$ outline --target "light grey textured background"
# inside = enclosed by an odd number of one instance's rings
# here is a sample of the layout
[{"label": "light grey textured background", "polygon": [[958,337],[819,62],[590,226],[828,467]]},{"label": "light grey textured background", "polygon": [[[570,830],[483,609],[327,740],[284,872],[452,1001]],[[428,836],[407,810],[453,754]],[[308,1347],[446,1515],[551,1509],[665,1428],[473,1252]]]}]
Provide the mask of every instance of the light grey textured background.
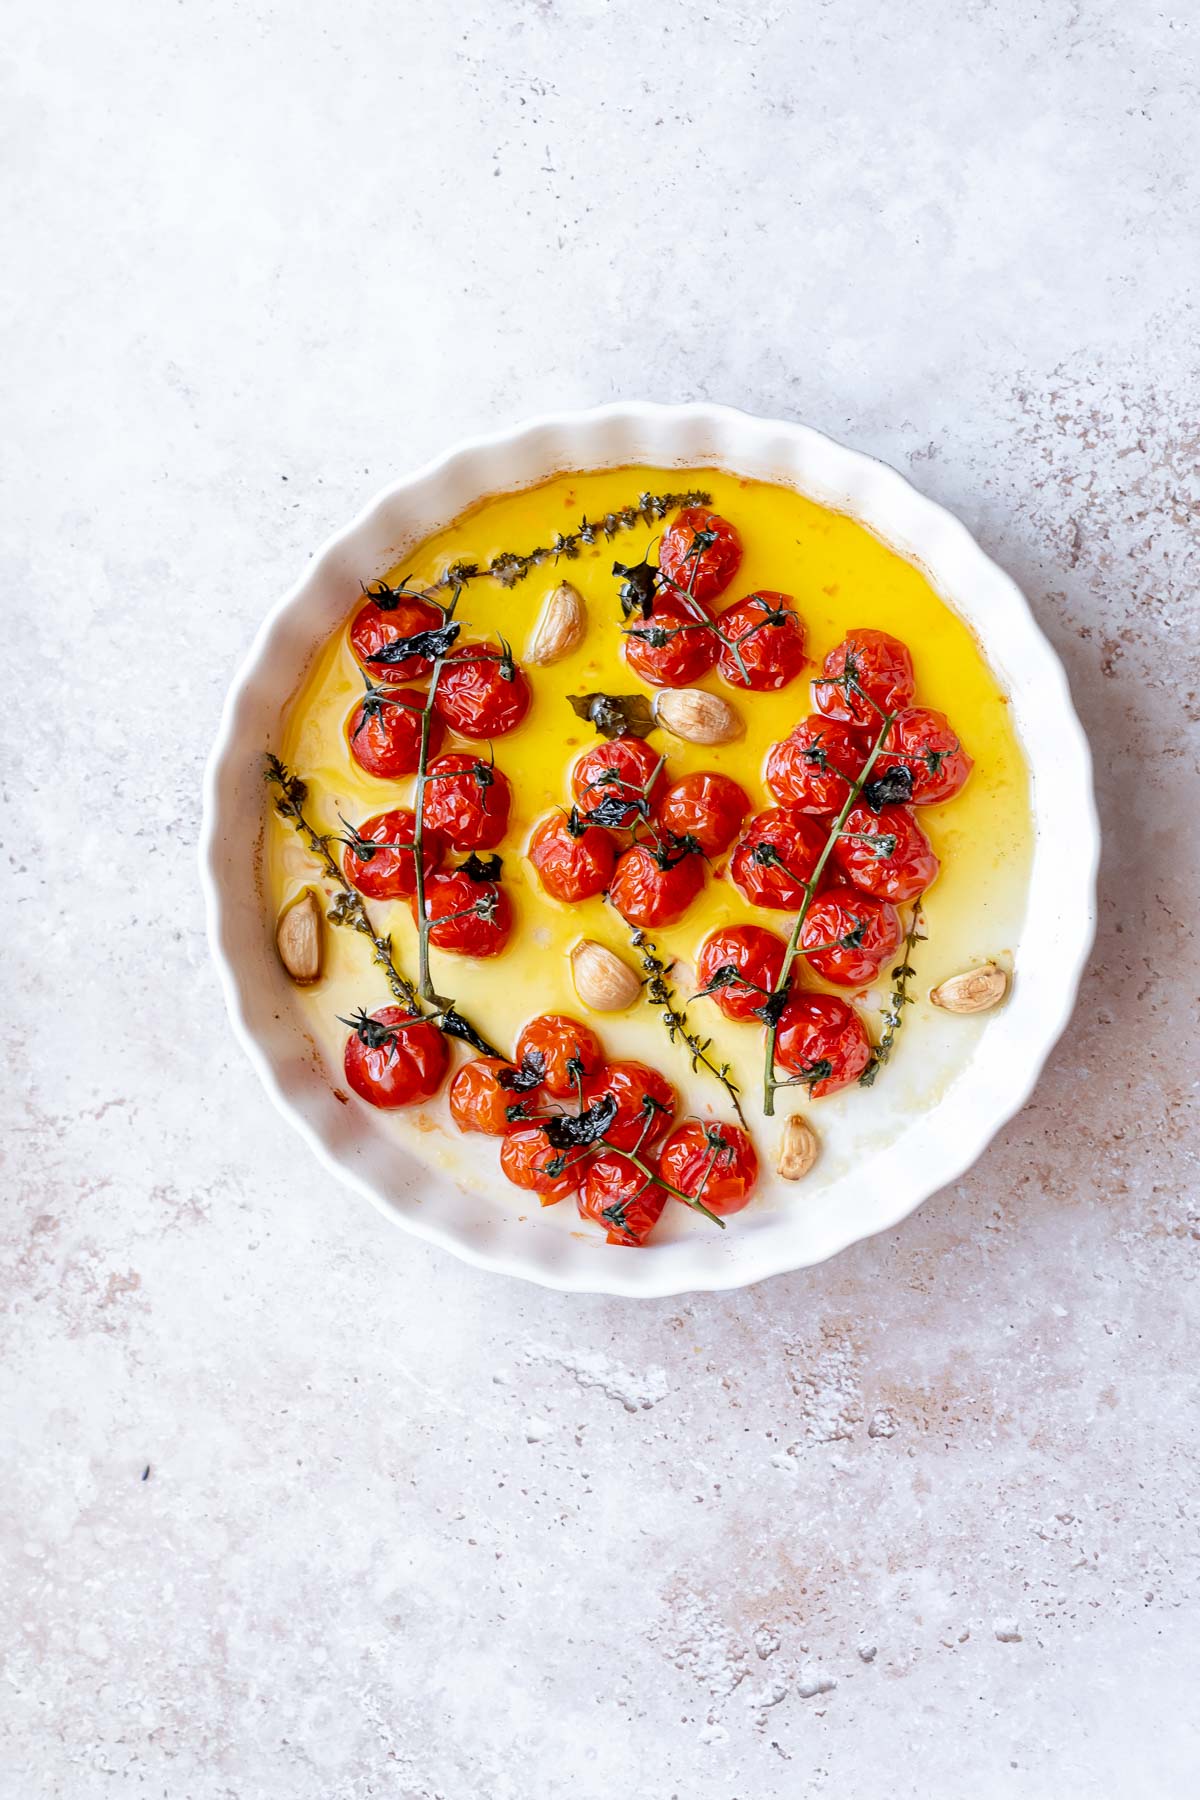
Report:
[{"label": "light grey textured background", "polygon": [[[8,223],[0,272],[5,692],[2,716],[8,1121],[4,1134],[5,1428],[0,1791],[6,1800],[144,1795],[150,1800],[608,1800],[1187,1795],[1197,1784],[1197,1189],[1194,1156],[1197,470],[1197,35],[1194,8],[1142,0],[856,0],[789,6],[778,0],[497,0],[484,4],[17,1],[0,54]],[[632,395],[715,398],[812,423],[890,460],[959,513],[1022,584],[1066,662],[1095,747],[1107,837],[1100,942],[1076,1018],[1037,1096],[973,1173],[899,1230],[819,1270],[728,1297],[635,1305],[552,1295],[474,1273],[404,1237],[328,1181],[268,1105],[230,1039],[207,962],[194,866],[199,776],[226,682],[262,611],[316,545],[384,480],[467,432],[543,408]]]}]

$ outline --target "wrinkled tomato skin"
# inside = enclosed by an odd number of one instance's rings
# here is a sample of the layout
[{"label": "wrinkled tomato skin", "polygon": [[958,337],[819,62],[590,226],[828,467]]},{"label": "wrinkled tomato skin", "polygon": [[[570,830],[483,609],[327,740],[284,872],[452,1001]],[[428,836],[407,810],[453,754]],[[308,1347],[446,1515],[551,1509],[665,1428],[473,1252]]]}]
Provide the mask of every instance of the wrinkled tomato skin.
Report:
[{"label": "wrinkled tomato skin", "polygon": [[[633,798],[642,794],[659,764],[661,756],[644,740],[629,736],[621,736],[594,746],[578,758],[572,770],[572,794],[579,811],[585,815],[595,810],[606,797],[619,796]],[[663,777],[660,771],[648,796],[651,805],[662,790]],[[628,826],[640,816],[632,806],[619,824]]]},{"label": "wrinkled tomato skin", "polygon": [[[425,887],[426,915],[434,921],[429,932],[429,943],[444,951],[481,958],[498,955],[505,947],[512,929],[512,910],[508,895],[494,882],[475,882],[463,869],[433,875]],[[494,917],[490,920],[479,914],[464,911],[490,890],[498,895]],[[465,914],[457,919],[445,917],[461,911]],[[415,899],[412,904],[415,918],[417,909]]]},{"label": "wrinkled tomato skin", "polygon": [[737,983],[715,990],[709,997],[729,1020],[744,1021],[753,1019],[767,996],[779,986],[787,946],[779,935],[765,928],[753,925],[728,926],[713,932],[702,945],[697,961],[697,988],[705,988],[719,969],[732,964],[753,986]]},{"label": "wrinkled tomato skin", "polygon": [[[704,507],[682,509],[662,537],[659,553],[659,567],[669,580],[702,602],[713,599],[726,589],[736,574],[742,559],[741,540],[736,528],[726,519]],[[695,535],[698,530],[715,531],[716,541],[696,557],[688,557]]]},{"label": "wrinkled tomato skin", "polygon": [[501,1169],[509,1181],[520,1188],[537,1193],[544,1207],[576,1195],[583,1172],[585,1153],[578,1150],[564,1152],[569,1160],[564,1172],[557,1176],[547,1173],[547,1165],[561,1154],[549,1145],[543,1132],[538,1127],[523,1127],[506,1135],[501,1142],[500,1157]]},{"label": "wrinkled tomato skin", "polygon": [[524,672],[513,664],[511,679],[504,678],[504,652],[484,642],[467,642],[455,648],[442,667],[434,697],[434,711],[450,729],[469,739],[490,739],[510,733],[525,718],[531,703],[531,690]]},{"label": "wrinkled tomato skin", "polygon": [[[584,1099],[587,1106],[611,1092],[617,1098],[617,1111],[611,1124],[604,1133],[606,1144],[616,1149],[632,1153],[640,1143],[645,1149],[655,1144],[669,1128],[677,1110],[677,1096],[670,1082],[656,1070],[635,1061],[609,1063],[585,1083]],[[648,1124],[644,1101],[647,1095],[658,1104]]]},{"label": "wrinkled tomato skin", "polygon": [[749,798],[739,784],[726,775],[713,771],[700,771],[681,778],[669,787],[658,804],[656,814],[659,824],[679,837],[692,836],[707,856],[714,858],[724,854],[736,836],[750,808]]},{"label": "wrinkled tomato skin", "polygon": [[851,1006],[839,996],[794,991],[781,1014],[776,1041],[776,1062],[791,1075],[803,1076],[817,1064],[828,1060],[832,1073],[809,1087],[814,1098],[826,1097],[854,1083],[865,1070],[871,1058],[871,1042],[863,1022]]},{"label": "wrinkled tomato skin", "polygon": [[585,1079],[604,1067],[603,1051],[596,1035],[589,1027],[566,1015],[543,1014],[528,1022],[521,1032],[516,1045],[516,1061],[520,1066],[528,1056],[540,1057],[544,1069],[543,1086],[550,1095],[562,1099],[575,1095],[578,1089],[568,1064],[575,1059],[583,1064]]},{"label": "wrinkled tomato skin", "polygon": [[519,1122],[507,1118],[507,1108],[521,1104],[533,1110],[538,1106],[539,1089],[517,1091],[504,1087],[498,1078],[504,1073],[516,1073],[511,1064],[495,1057],[477,1057],[463,1064],[452,1079],[448,1097],[451,1114],[459,1130],[493,1136],[505,1136],[522,1127]]},{"label": "wrinkled tomato skin", "polygon": [[[717,659],[718,639],[706,625],[698,623],[682,601],[667,594],[657,596],[650,620],[633,617],[623,631],[623,653],[629,670],[651,686],[681,687],[693,684],[712,669]],[[637,634],[658,625],[674,632],[665,644],[656,646]]]},{"label": "wrinkled tomato skin", "polygon": [[[915,679],[911,655],[906,645],[886,632],[864,628],[854,630],[824,658],[823,677],[812,682],[815,707],[825,716],[873,733],[879,727],[881,714],[898,712],[911,705],[915,690]],[[860,685],[870,701],[827,678],[843,675],[847,653],[852,652]]]},{"label": "wrinkled tomato skin", "polygon": [[437,628],[443,623],[443,615],[437,607],[418,599],[404,598],[392,610],[385,610],[369,598],[355,616],[350,629],[351,647],[357,659],[375,680],[407,681],[429,674],[432,662],[426,657],[412,656],[396,663],[382,663],[371,660],[396,640]]},{"label": "wrinkled tomato skin", "polygon": [[530,843],[528,854],[545,892],[553,898],[567,904],[574,904],[602,893],[607,889],[615,867],[617,852],[614,840],[603,827],[586,826],[577,836],[570,830],[567,819],[558,813],[542,821],[536,829]]},{"label": "wrinkled tomato skin", "polygon": [[371,1050],[355,1032],[351,1032],[344,1051],[344,1075],[349,1086],[362,1099],[380,1109],[391,1110],[434,1097],[443,1083],[450,1058],[445,1037],[435,1026],[424,1021],[405,1024],[416,1016],[400,1007],[388,1007],[371,1014],[372,1022],[387,1027],[405,1027],[392,1042]]},{"label": "wrinkled tomato skin", "polygon": [[[734,1124],[707,1125],[698,1120],[689,1120],[678,1127],[668,1138],[660,1153],[659,1168],[662,1178],[683,1193],[699,1199],[712,1213],[726,1217],[742,1210],[749,1202],[758,1174],[758,1160],[749,1136]],[[712,1131],[720,1136],[724,1149],[715,1154],[705,1132]]]},{"label": "wrinkled tomato skin", "polygon": [[[367,859],[347,845],[342,856],[343,872],[355,888],[366,897],[376,899],[410,898],[416,892],[416,864],[414,850],[407,848],[381,848]],[[412,844],[416,824],[415,815],[407,808],[397,808],[368,818],[356,831],[357,839],[383,846]],[[444,852],[444,844],[440,837],[426,829],[422,837],[422,865],[426,877],[434,872]]]},{"label": "wrinkled tomato skin", "polygon": [[[428,766],[422,809],[424,830],[433,830],[457,851],[492,850],[501,842],[508,828],[512,795],[511,786],[504,774],[468,752],[451,752],[433,759]],[[476,770],[486,771],[484,785],[477,779]]]},{"label": "wrinkled tomato skin", "polygon": [[[831,886],[813,901],[801,931],[800,945],[812,967],[825,979],[841,986],[858,987],[875,981],[884,962],[898,953],[905,932],[895,906],[850,886]],[[862,924],[865,928],[860,946],[848,947],[838,944],[833,949],[817,949],[809,947],[829,944],[855,931]]]},{"label": "wrinkled tomato skin", "polygon": [[907,768],[912,780],[912,805],[938,804],[951,800],[962,790],[974,766],[973,760],[962,747],[957,735],[945,715],[932,709],[913,707],[901,713],[890,728],[875,767],[878,774],[899,766]]},{"label": "wrinkled tomato skin", "polygon": [[[756,906],[777,910],[797,910],[803,902],[806,882],[810,879],[826,843],[827,833],[811,816],[786,808],[772,808],[754,816],[730,858],[729,875],[745,899]],[[786,869],[774,864],[760,864],[753,859],[756,845],[770,844],[784,860]]]},{"label": "wrinkled tomato skin", "polygon": [[[737,688],[759,692],[780,691],[798,676],[806,665],[804,625],[795,612],[792,596],[764,589],[735,603],[718,615],[717,624],[723,636],[736,642],[745,671],[744,675],[733,651],[727,644],[720,647],[718,667],[725,680]],[[780,611],[784,618],[777,622]]]},{"label": "wrinkled tomato skin", "polygon": [[839,814],[864,766],[869,745],[847,725],[814,715],[800,722],[786,738],[772,745],[766,764],[766,783],[779,804],[813,815],[827,816]]},{"label": "wrinkled tomato skin", "polygon": [[[621,1153],[603,1150],[588,1163],[578,1200],[579,1216],[600,1224],[606,1231],[608,1243],[633,1247],[641,1246],[660,1217],[668,1197],[665,1190]],[[618,1223],[603,1217],[604,1210],[622,1207]]]},{"label": "wrinkled tomato skin", "polygon": [[[399,689],[381,698],[379,710],[368,714],[360,701],[347,722],[347,736],[352,757],[365,772],[382,779],[395,779],[415,773],[419,769],[421,740],[421,713],[425,705],[425,696],[417,690]],[[440,746],[443,734],[441,722],[435,715],[430,718],[429,745],[431,754]]]},{"label": "wrinkled tomato skin", "polygon": [[[877,814],[863,803],[852,808],[834,845],[833,856],[844,875],[855,886],[877,898],[895,903],[912,900],[921,894],[934,882],[941,866],[924,831],[909,808],[901,806],[883,806]],[[895,836],[896,848],[889,856],[876,856],[876,845],[849,834],[866,834],[876,837]]]},{"label": "wrinkled tomato skin", "polygon": [[608,890],[609,901],[627,922],[641,929],[671,925],[682,918],[704,883],[704,862],[697,853],[685,854],[681,860],[664,869],[659,864],[653,852],[644,845],[635,845],[619,856]]}]

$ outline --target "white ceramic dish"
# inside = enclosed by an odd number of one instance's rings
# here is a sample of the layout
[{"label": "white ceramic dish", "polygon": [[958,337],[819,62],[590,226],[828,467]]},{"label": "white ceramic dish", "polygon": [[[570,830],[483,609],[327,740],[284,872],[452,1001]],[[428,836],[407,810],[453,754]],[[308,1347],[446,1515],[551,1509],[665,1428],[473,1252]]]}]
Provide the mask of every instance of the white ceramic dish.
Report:
[{"label": "white ceramic dish", "polygon": [[[206,776],[200,857],[211,944],[234,1028],[273,1100],[331,1171],[409,1229],[477,1264],[560,1288],[648,1297],[733,1287],[824,1260],[857,1240],[895,1225],[933,1192],[963,1173],[1028,1096],[1070,1014],[1094,930],[1094,890],[1099,841],[1088,747],[1071,703],[1064,672],[1015,584],[987,558],[962,525],[891,469],[804,426],[765,421],[722,406],[632,403],[543,418],[462,445],[388,488],[322,548],[296,584],[271,609],[229,691]],[[970,623],[1007,691],[1030,768],[1036,836],[1028,912],[1019,947],[1019,980],[947,1096],[919,1119],[835,1208],[806,1208],[800,1191],[786,1208],[740,1216],[730,1229],[625,1252],[519,1219],[508,1187],[497,1172],[494,1192],[469,1193],[364,1129],[364,1109],[342,1105],[294,1015],[256,878],[266,800],[261,774],[262,748],[276,738],[279,713],[320,646],[347,615],[364,582],[385,571],[411,546],[485,495],[537,483],[555,472],[639,463],[663,467],[715,466],[752,478],[787,483],[818,502],[849,514],[925,570],[937,590]]]}]

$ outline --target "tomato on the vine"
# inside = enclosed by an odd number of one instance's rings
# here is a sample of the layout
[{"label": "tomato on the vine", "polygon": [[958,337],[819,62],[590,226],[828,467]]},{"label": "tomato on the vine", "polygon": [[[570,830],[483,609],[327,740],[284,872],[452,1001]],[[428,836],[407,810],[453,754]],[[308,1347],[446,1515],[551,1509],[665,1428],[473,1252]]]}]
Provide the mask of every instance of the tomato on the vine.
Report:
[{"label": "tomato on the vine", "polygon": [[574,808],[570,815],[555,813],[543,820],[534,831],[528,852],[544,891],[554,898],[569,905],[605,892],[613,873],[617,852],[614,840],[603,827],[591,825]]},{"label": "tomato on the vine", "polygon": [[641,929],[670,925],[681,919],[704,883],[704,861],[698,850],[685,845],[675,846],[669,841],[660,847],[637,843],[620,854],[608,890],[608,898],[615,909],[627,922]]},{"label": "tomato on the vine", "polygon": [[432,759],[427,768],[422,811],[424,829],[435,831],[459,851],[495,849],[508,829],[512,793],[508,780],[500,770],[469,752],[450,752]]},{"label": "tomato on the vine", "polygon": [[510,1182],[523,1189],[537,1193],[543,1206],[550,1205],[576,1194],[583,1171],[584,1152],[577,1149],[558,1151],[551,1146],[540,1126],[526,1126],[511,1132],[502,1139],[500,1151],[500,1167]]},{"label": "tomato on the vine", "polygon": [[660,825],[676,836],[693,838],[708,857],[717,857],[728,849],[750,808],[749,798],[739,784],[724,774],[713,771],[699,771],[679,779],[670,786],[657,805],[656,816]]},{"label": "tomato on the vine", "polygon": [[[589,1027],[566,1015],[542,1014],[529,1021],[522,1030],[516,1043],[516,1060],[520,1068],[540,1075],[541,1083],[549,1094],[561,1100],[580,1092],[580,1085],[604,1066],[603,1052],[598,1037]],[[580,1078],[577,1082],[574,1066],[578,1066]]]},{"label": "tomato on the vine", "polygon": [[587,1107],[611,1093],[617,1102],[615,1116],[603,1135],[609,1147],[628,1152],[654,1145],[669,1127],[677,1109],[677,1095],[670,1082],[656,1070],[635,1061],[621,1061],[608,1064],[585,1083],[583,1097]]},{"label": "tomato on the vine", "polygon": [[911,654],[905,644],[890,634],[873,628],[855,629],[825,657],[822,676],[813,682],[813,697],[818,710],[827,717],[868,730],[878,726],[882,714],[898,712],[911,704],[916,686]]},{"label": "tomato on the vine", "polygon": [[[373,685],[355,707],[346,725],[350,750],[355,760],[365,772],[382,779],[394,779],[415,773],[420,765],[422,717],[426,697],[418,690],[385,688]],[[443,733],[440,720],[434,715],[429,720],[429,750],[434,752],[440,745]]]},{"label": "tomato on the vine", "polygon": [[623,629],[623,653],[629,668],[650,685],[672,687],[692,685],[713,668],[720,644],[709,624],[700,622],[683,601],[669,592],[656,596],[650,619],[635,616]]},{"label": "tomato on the vine", "polygon": [[700,601],[710,600],[724,591],[735,575],[742,559],[741,540],[736,528],[726,519],[703,506],[682,509],[663,535],[659,551],[659,567],[668,579]]},{"label": "tomato on the vine", "polygon": [[[436,605],[382,586],[378,592],[370,594],[355,616],[350,629],[351,647],[359,662],[378,678],[383,666],[373,660],[397,641],[438,628],[443,622],[443,614]],[[410,680],[430,673],[431,659],[417,654],[386,665],[387,676],[394,680]]]},{"label": "tomato on the vine", "polygon": [[[358,891],[368,898],[381,899],[409,898],[416,892],[416,861],[413,846],[416,823],[415,814],[407,808],[396,808],[370,817],[359,827],[348,833],[342,860],[345,875]],[[427,877],[435,870],[445,850],[441,837],[427,829],[423,832],[422,851],[423,872]]]},{"label": "tomato on the vine", "polygon": [[[478,878],[465,867],[432,876],[425,886],[426,911],[430,921],[429,942],[441,950],[479,958],[495,956],[504,949],[512,928],[512,909],[508,896],[495,880]],[[414,898],[413,911],[416,917],[417,909]]]},{"label": "tomato on the vine", "polygon": [[[787,946],[782,938],[768,929],[754,925],[735,925],[716,930],[703,942],[697,959],[696,974],[700,990],[709,994],[726,1018],[737,1021],[752,1019],[779,985]],[[736,970],[737,978],[726,976],[713,987],[722,970]]]},{"label": "tomato on the vine", "polygon": [[857,987],[874,982],[884,961],[898,952],[905,933],[895,906],[850,886],[831,886],[815,899],[806,916],[800,938],[801,947],[812,966],[822,977],[839,985]]},{"label": "tomato on the vine", "polygon": [[889,730],[874,769],[881,775],[889,769],[905,768],[911,780],[911,803],[918,805],[941,803],[956,797],[966,783],[974,764],[945,715],[932,709],[913,706],[900,713]]},{"label": "tomato on the vine", "polygon": [[684,1122],[669,1136],[660,1153],[659,1168],[662,1179],[681,1192],[697,1200],[718,1216],[727,1216],[742,1210],[749,1201],[758,1173],[758,1160],[749,1136],[737,1126],[693,1119]]},{"label": "tomato on the vine", "polygon": [[785,1006],[778,1025],[775,1054],[777,1063],[818,1099],[856,1082],[871,1060],[871,1042],[863,1022],[851,1006],[839,996],[793,991]]},{"label": "tomato on the vine", "polygon": [[[668,1197],[657,1181],[619,1152],[601,1150],[587,1165],[578,1201],[579,1215],[605,1226],[608,1243],[630,1246],[641,1246],[660,1217]],[[653,1171],[654,1163],[646,1164]]]},{"label": "tomato on the vine", "polygon": [[462,736],[473,739],[495,738],[513,730],[527,714],[532,697],[528,679],[514,661],[506,644],[499,647],[483,642],[467,642],[457,646],[443,664],[434,697],[434,709],[445,724]]},{"label": "tomato on the vine", "polygon": [[729,865],[730,878],[748,901],[760,907],[786,911],[798,909],[826,842],[827,832],[809,815],[787,808],[772,808],[754,816],[734,850]]},{"label": "tomato on the vine", "polygon": [[538,1087],[517,1089],[512,1083],[519,1073],[511,1064],[496,1057],[480,1056],[463,1063],[453,1078],[448,1095],[450,1113],[460,1130],[501,1137],[521,1128],[521,1119],[509,1118],[509,1111],[522,1106],[532,1109],[537,1103]]},{"label": "tomato on the vine", "polygon": [[844,724],[815,714],[801,721],[786,738],[771,746],[766,765],[766,784],[780,804],[814,815],[838,814],[848,798],[852,786],[862,772],[868,751],[862,737]]},{"label": "tomato on the vine", "polygon": [[662,787],[661,756],[643,739],[623,735],[595,746],[582,754],[574,764],[571,777],[573,797],[581,813],[589,816],[602,810],[601,823],[615,828],[626,827],[646,816]]},{"label": "tomato on the vine", "polygon": [[728,641],[720,646],[718,665],[721,674],[732,686],[758,692],[778,691],[789,684],[805,666],[805,629],[794,609],[792,596],[762,589],[731,605],[718,615],[717,628]]},{"label": "tomato on the vine", "polygon": [[436,1026],[402,1007],[388,1006],[368,1016],[364,1013],[343,1022],[353,1026],[344,1051],[344,1070],[347,1083],[361,1098],[380,1109],[393,1109],[431,1098],[441,1088],[449,1061],[446,1039]]},{"label": "tomato on the vine", "polygon": [[909,807],[885,804],[876,812],[865,804],[857,804],[847,816],[842,832],[833,845],[833,855],[847,879],[867,893],[894,903],[915,899],[932,884],[941,866],[928,838]]}]

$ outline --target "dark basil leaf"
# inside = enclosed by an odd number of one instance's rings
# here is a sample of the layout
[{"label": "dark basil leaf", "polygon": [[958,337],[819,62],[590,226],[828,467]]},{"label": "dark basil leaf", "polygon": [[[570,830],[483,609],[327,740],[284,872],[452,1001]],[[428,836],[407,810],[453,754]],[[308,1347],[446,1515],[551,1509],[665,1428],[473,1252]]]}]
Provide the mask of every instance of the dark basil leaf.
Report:
[{"label": "dark basil leaf", "polygon": [[600,735],[610,739],[623,735],[629,735],[645,739],[657,728],[650,701],[643,695],[612,695],[601,693],[592,693],[579,696],[569,696],[569,704],[580,718],[590,721]]},{"label": "dark basil leaf", "polygon": [[638,815],[649,818],[649,803],[645,796],[629,795],[619,792],[607,795],[587,814],[587,824],[613,829],[619,829],[629,825],[633,817]]},{"label": "dark basil leaf", "polygon": [[475,883],[493,882],[499,880],[502,867],[502,858],[497,852],[483,858],[474,850],[459,867]]},{"label": "dark basil leaf", "polygon": [[897,764],[889,768],[876,778],[868,781],[861,790],[861,797],[872,811],[878,813],[884,805],[911,803],[913,790],[911,770],[905,764]]},{"label": "dark basil leaf", "polygon": [[545,1078],[545,1059],[541,1051],[526,1051],[519,1066],[501,1070],[497,1075],[497,1084],[510,1092],[528,1092],[541,1085]]},{"label": "dark basil leaf", "polygon": [[434,659],[444,656],[458,637],[462,628],[459,622],[449,621],[440,626],[395,639],[367,659],[372,664],[396,665],[412,657]]},{"label": "dark basil leaf", "polygon": [[618,594],[624,618],[628,619],[636,612],[645,620],[651,616],[656,592],[658,570],[646,560],[637,565],[629,566],[614,561],[611,573],[625,577]]},{"label": "dark basil leaf", "polygon": [[770,994],[759,1008],[754,1009],[757,1016],[769,1026],[778,1024],[788,999],[788,990],[782,987]]},{"label": "dark basil leaf", "polygon": [[552,1149],[560,1150],[591,1145],[598,1141],[611,1124],[617,1112],[618,1102],[615,1094],[606,1093],[577,1115],[558,1115],[544,1122],[542,1129]]},{"label": "dark basil leaf", "polygon": [[453,1008],[449,1008],[443,1013],[439,1022],[440,1028],[444,1035],[467,1044],[483,1055],[500,1058],[501,1053],[491,1044],[459,1013]]}]

